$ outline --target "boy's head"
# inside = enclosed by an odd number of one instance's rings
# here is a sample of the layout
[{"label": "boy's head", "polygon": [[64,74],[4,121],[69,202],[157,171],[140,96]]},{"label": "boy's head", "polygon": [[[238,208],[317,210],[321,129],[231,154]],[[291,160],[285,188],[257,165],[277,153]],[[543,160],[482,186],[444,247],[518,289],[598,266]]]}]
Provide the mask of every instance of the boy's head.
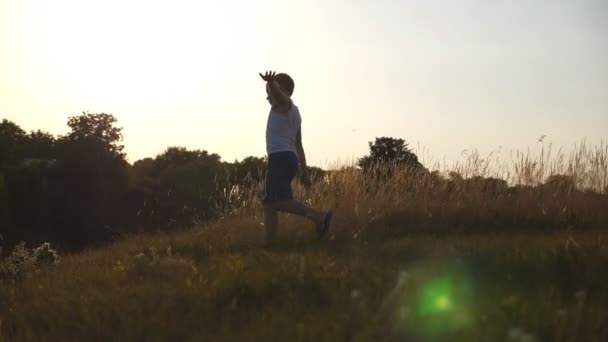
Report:
[{"label": "boy's head", "polygon": [[[284,73],[280,73],[274,76],[274,81],[279,85],[281,92],[290,97],[292,96],[294,89],[294,82],[292,78],[288,74]],[[272,96],[267,85],[267,95],[268,93],[267,99],[271,105],[274,105],[275,101]]]},{"label": "boy's head", "polygon": [[275,80],[279,85],[283,93],[291,97],[293,93],[295,85],[293,80],[288,74],[284,73],[280,73],[275,76]]}]

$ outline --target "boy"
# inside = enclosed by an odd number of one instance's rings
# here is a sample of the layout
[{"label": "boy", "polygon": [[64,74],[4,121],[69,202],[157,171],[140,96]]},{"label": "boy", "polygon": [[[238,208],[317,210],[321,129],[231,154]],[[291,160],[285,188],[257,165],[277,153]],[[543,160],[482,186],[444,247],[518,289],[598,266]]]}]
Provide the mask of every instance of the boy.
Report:
[{"label": "boy", "polygon": [[266,83],[267,99],[271,106],[266,129],[266,146],[268,157],[264,196],[263,201],[265,233],[265,246],[271,245],[276,235],[278,227],[278,211],[285,212],[305,217],[315,224],[318,238],[322,238],[328,231],[332,216],[332,211],[321,212],[293,199],[291,183],[297,172],[299,164],[300,168],[301,181],[307,190],[312,185],[307,171],[305,154],[302,143],[301,120],[299,111],[291,99],[294,88],[294,83],[291,77],[283,73],[267,72],[259,75]]}]

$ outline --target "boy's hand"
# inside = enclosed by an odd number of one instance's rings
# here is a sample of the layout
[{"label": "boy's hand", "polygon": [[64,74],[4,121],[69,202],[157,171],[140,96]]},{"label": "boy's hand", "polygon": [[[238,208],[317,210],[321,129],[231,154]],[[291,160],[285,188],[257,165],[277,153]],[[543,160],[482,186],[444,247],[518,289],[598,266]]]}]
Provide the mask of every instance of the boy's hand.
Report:
[{"label": "boy's hand", "polygon": [[276,75],[276,72],[272,71],[266,71],[264,74],[260,73],[259,74],[262,79],[267,82],[269,82],[273,81]]},{"label": "boy's hand", "polygon": [[[289,105],[290,101],[289,96],[285,95],[281,90],[280,86],[276,80],[276,72],[272,71],[267,71],[263,74],[259,73],[260,77],[266,82],[267,90],[269,94],[274,100],[275,104],[284,105]],[[292,107],[290,106],[287,108],[289,109]]]}]

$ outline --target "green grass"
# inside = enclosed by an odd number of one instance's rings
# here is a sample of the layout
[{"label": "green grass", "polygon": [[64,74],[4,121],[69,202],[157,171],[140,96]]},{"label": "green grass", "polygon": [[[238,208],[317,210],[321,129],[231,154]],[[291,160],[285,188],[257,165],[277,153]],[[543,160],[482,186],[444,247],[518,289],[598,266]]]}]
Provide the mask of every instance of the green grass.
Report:
[{"label": "green grass", "polygon": [[535,336],[537,341],[605,341],[608,337],[608,235],[600,232],[513,233],[408,233],[408,227],[370,227],[356,238],[342,233],[344,227],[337,219],[334,240],[314,241],[312,230],[303,222],[287,217],[277,247],[267,251],[258,246],[263,234],[258,222],[241,219],[224,219],[211,226],[187,232],[154,236],[136,236],[105,248],[63,257],[60,264],[15,282],[6,281],[0,285],[0,312],[2,341],[205,341],[222,340],[357,341],[390,340],[503,341],[518,328]]}]

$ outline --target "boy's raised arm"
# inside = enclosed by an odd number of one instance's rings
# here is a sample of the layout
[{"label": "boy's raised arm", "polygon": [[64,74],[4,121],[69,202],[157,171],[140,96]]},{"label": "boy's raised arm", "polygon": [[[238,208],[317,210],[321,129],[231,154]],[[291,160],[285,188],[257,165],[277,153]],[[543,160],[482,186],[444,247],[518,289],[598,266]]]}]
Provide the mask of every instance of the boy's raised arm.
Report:
[{"label": "boy's raised arm", "polygon": [[282,92],[279,85],[274,79],[277,73],[272,71],[267,71],[265,74],[259,73],[260,77],[267,82],[267,86],[269,91],[273,98],[283,105],[289,103],[289,96],[288,96]]}]

